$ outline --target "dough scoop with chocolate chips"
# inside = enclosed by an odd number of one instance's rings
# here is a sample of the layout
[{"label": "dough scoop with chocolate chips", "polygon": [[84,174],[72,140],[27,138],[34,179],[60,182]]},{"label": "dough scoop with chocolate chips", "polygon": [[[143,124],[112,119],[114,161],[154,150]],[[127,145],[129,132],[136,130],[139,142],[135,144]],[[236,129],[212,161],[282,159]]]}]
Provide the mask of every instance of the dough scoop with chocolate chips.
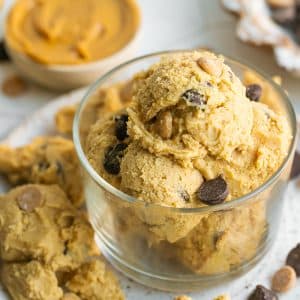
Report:
[{"label": "dough scoop with chocolate chips", "polygon": [[[91,165],[100,176],[118,189],[138,199],[139,205],[129,205],[122,201],[115,201],[110,212],[116,224],[116,232],[125,242],[140,239],[160,253],[168,252],[171,257],[194,272],[205,274],[229,271],[233,266],[251,258],[255,253],[263,235],[266,224],[264,203],[258,201],[247,207],[230,209],[217,213],[210,213],[207,206],[215,206],[232,201],[254,190],[266,181],[279,167],[287,154],[291,137],[286,119],[273,111],[271,107],[264,103],[264,87],[257,84],[245,86],[224,61],[222,57],[209,52],[196,51],[166,55],[146,70],[135,75],[132,81],[132,101],[126,111],[122,110],[109,117],[100,119],[90,128],[86,141],[85,152]],[[185,214],[165,208],[198,209],[203,207],[206,213],[197,213]],[[163,247],[170,247],[167,252]]]},{"label": "dough scoop with chocolate chips", "polygon": [[[124,296],[115,275],[107,268],[96,246],[94,239],[94,233],[84,213],[74,207],[65,194],[57,185],[39,185],[35,184],[18,187],[5,194],[0,196],[0,257],[1,261],[0,272],[1,282],[14,300],[35,300],[40,299],[47,300],[62,299],[69,300],[110,299],[123,300]],[[63,291],[67,293],[63,297]]]},{"label": "dough scoop with chocolate chips", "polygon": [[16,186],[21,184],[30,183],[53,184],[58,184],[68,195],[74,205],[79,206],[83,205],[83,189],[81,179],[79,164],[75,151],[73,142],[65,138],[55,137],[39,137],[34,139],[30,144],[16,148],[4,145],[0,145],[0,174],[3,174],[11,184]]}]

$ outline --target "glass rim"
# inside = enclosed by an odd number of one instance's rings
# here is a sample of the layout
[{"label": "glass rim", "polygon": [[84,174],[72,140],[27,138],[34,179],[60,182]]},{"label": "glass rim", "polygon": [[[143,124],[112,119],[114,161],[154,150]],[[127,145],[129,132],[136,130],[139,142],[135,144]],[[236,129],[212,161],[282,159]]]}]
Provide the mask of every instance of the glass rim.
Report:
[{"label": "glass rim", "polygon": [[80,162],[84,169],[93,180],[104,189],[120,199],[120,201],[125,201],[128,203],[137,204],[141,204],[147,207],[152,207],[166,209],[179,213],[201,213],[231,209],[234,207],[241,205],[254,198],[272,185],[285,169],[296,146],[297,132],[297,122],[295,112],[290,100],[284,90],[277,84],[265,73],[250,64],[230,58],[230,57],[223,55],[224,59],[234,64],[254,71],[271,85],[278,93],[281,97],[287,110],[291,122],[292,138],[287,155],[276,172],[261,185],[252,191],[240,197],[217,205],[188,208],[173,207],[157,204],[149,203],[141,199],[131,196],[116,188],[99,175],[89,162],[83,150],[80,139],[80,119],[83,109],[91,94],[96,91],[103,82],[116,72],[127,66],[144,59],[157,57],[174,53],[180,53],[192,51],[196,49],[184,49],[182,50],[171,50],[155,52],[137,57],[119,65],[107,72],[93,83],[88,89],[80,103],[76,111],[73,124],[73,139],[76,151]]}]

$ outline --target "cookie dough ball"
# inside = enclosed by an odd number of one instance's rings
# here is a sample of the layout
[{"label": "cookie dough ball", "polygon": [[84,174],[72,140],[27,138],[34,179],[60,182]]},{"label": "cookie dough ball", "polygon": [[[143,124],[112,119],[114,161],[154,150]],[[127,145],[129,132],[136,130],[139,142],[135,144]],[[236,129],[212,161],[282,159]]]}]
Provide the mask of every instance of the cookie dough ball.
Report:
[{"label": "cookie dough ball", "polygon": [[0,197],[0,256],[3,261],[8,262],[20,262],[35,259],[48,265],[51,269],[59,271],[68,271],[77,267],[90,256],[97,255],[98,251],[95,245],[93,231],[86,218],[79,213],[73,206],[64,193],[58,186],[30,185],[25,185],[12,190],[7,194]]},{"label": "cookie dough ball", "polygon": [[213,213],[204,217],[192,231],[181,240],[174,244],[173,253],[175,253],[177,261],[184,265],[194,272],[203,275],[215,274],[229,271],[236,266],[250,259],[255,255],[261,241],[261,239],[266,229],[266,213],[264,201],[263,200],[244,207],[236,208],[231,210]]},{"label": "cookie dough ball", "polygon": [[33,143],[17,148],[13,148],[4,145],[0,145],[0,173],[6,176],[13,185],[17,185],[27,183],[58,184],[67,194],[76,206],[82,205],[83,201],[83,189],[81,180],[79,163],[76,155],[74,146],[72,141],[59,137],[38,137],[31,142]]},{"label": "cookie dough ball", "polygon": [[[250,102],[245,95],[245,88],[228,66],[223,63],[223,58],[208,52],[192,52],[165,56],[157,63],[152,66],[146,71],[137,75],[135,79],[135,86],[133,94],[133,106],[128,110],[130,118],[128,125],[129,135],[140,142],[143,147],[156,154],[171,155],[185,163],[191,163],[191,160],[197,157],[202,157],[207,153],[230,161],[233,150],[248,146],[253,122],[253,116]],[[169,116],[171,127],[169,136],[162,134],[160,127],[166,125],[166,112]]]},{"label": "cookie dough ball", "polygon": [[62,290],[59,286],[54,272],[49,269],[36,261],[30,261],[32,262],[18,263],[4,263],[1,267],[1,281],[6,289],[9,293],[13,300],[48,300],[61,299],[63,294]]},{"label": "cookie dough ball", "polygon": [[[203,181],[202,177],[198,170],[189,168],[184,168],[165,156],[156,156],[140,147],[137,143],[132,142],[126,150],[121,163],[121,189],[131,195],[148,203],[165,206],[182,208],[202,206],[200,202],[196,199],[195,193]],[[166,240],[173,242],[184,236],[199,222],[199,218],[192,215],[186,216],[182,214],[170,211],[166,208],[143,206],[137,206],[135,210],[135,214],[143,223],[148,225],[150,232],[154,233],[158,240]]]},{"label": "cookie dough ball", "polygon": [[211,179],[215,178],[222,173],[229,186],[229,194],[227,201],[240,197],[252,191],[261,185],[279,168],[287,154],[290,145],[291,135],[288,125],[284,116],[275,113],[265,105],[261,103],[252,102],[253,124],[251,135],[251,142],[246,150],[235,150],[232,154],[232,161],[227,161],[223,159],[217,159],[213,156],[207,155],[203,158],[194,159],[194,165],[206,179]]},{"label": "cookie dough ball", "polygon": [[172,207],[194,207],[199,206],[199,202],[195,197],[195,193],[203,181],[203,178],[198,170],[190,168],[184,168],[170,159],[164,156],[156,156],[145,150],[137,143],[133,142],[128,147],[121,162],[121,189],[129,194],[149,203]]},{"label": "cookie dough ball", "polygon": [[105,300],[109,299],[120,300],[125,300],[122,290],[121,290],[117,279],[111,271],[107,269],[104,262],[99,260],[94,260],[83,265],[78,269],[76,271],[73,277],[66,283],[66,287],[72,292],[76,294],[83,300]]}]

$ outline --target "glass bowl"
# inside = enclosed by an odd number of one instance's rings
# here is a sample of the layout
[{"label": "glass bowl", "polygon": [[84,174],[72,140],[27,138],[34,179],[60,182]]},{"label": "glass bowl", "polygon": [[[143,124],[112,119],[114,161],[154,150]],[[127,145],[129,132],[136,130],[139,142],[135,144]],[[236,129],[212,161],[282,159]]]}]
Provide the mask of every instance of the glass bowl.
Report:
[{"label": "glass bowl", "polygon": [[280,223],[285,190],[287,186],[292,161],[295,149],[296,125],[295,113],[285,92],[274,82],[266,76],[252,68],[226,57],[225,62],[230,66],[235,74],[241,78],[248,73],[260,80],[272,95],[270,104],[273,109],[286,115],[292,136],[288,154],[278,170],[262,185],[247,195],[219,205],[196,208],[173,208],[147,203],[124,193],[108,183],[90,165],[84,151],[84,143],[90,124],[88,104],[100,89],[121,81],[128,80],[137,72],[147,68],[159,59],[161,55],[167,55],[175,52],[162,52],[144,56],[125,63],[109,72],[92,85],[79,106],[74,123],[73,134],[76,150],[82,166],[86,201],[89,217],[95,232],[97,242],[104,256],[118,269],[129,277],[143,284],[159,289],[171,291],[182,291],[199,289],[209,285],[214,285],[240,275],[256,265],[270,248],[276,237]]}]

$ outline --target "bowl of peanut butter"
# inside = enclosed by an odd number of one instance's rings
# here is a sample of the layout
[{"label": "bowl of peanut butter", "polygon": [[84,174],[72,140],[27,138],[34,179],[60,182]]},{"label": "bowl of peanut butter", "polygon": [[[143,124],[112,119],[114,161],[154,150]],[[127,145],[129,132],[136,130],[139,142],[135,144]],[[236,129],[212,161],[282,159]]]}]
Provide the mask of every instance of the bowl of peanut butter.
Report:
[{"label": "bowl of peanut butter", "polygon": [[6,18],[5,37],[6,48],[12,59],[24,76],[48,88],[60,90],[67,90],[89,84],[111,68],[134,56],[137,45],[140,21],[140,10],[135,0],[17,0]]}]

